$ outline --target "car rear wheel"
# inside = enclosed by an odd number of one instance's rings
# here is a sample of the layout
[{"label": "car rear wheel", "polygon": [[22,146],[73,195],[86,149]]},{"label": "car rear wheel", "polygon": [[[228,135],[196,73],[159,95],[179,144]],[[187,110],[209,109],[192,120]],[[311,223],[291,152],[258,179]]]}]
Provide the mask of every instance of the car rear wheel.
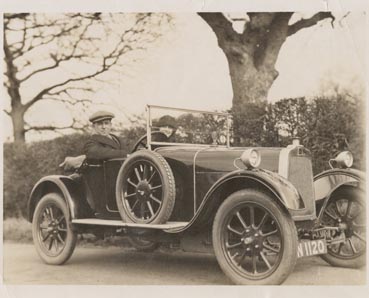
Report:
[{"label": "car rear wheel", "polygon": [[216,214],[213,225],[213,244],[216,257],[222,270],[234,283],[242,285],[254,285],[281,284],[288,276],[294,268],[297,258],[297,232],[291,216],[282,209],[274,200],[264,193],[252,190],[241,190],[230,195],[222,204]]},{"label": "car rear wheel", "polygon": [[327,254],[320,257],[333,266],[352,268],[358,268],[365,265],[366,255],[366,221],[365,212],[364,193],[352,187],[346,187],[337,192],[330,198],[326,207],[323,212],[322,221],[323,226],[332,226],[340,229],[333,236],[333,240],[341,240],[338,243],[329,245]]},{"label": "car rear wheel", "polygon": [[48,264],[60,265],[66,262],[71,256],[75,248],[77,237],[71,227],[68,209],[64,200],[58,193],[49,193],[42,197],[35,209],[33,217],[32,227],[33,239],[37,252],[43,261]]},{"label": "car rear wheel", "polygon": [[172,213],[175,201],[175,184],[173,174],[169,165],[161,155],[155,152],[146,150],[140,150],[128,157],[122,166],[118,174],[116,188],[116,196],[117,204],[121,217],[124,222],[161,224],[168,220]]}]

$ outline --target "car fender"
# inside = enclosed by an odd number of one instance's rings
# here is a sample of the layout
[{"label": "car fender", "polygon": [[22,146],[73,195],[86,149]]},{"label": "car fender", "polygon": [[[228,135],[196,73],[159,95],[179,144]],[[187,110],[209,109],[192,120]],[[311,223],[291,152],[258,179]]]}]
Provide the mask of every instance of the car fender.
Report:
[{"label": "car fender", "polygon": [[314,177],[314,182],[315,200],[317,201],[321,200],[330,196],[332,192],[340,188],[341,187],[351,185],[359,188],[364,191],[365,187],[365,173],[361,171],[354,169],[330,169],[319,174]]},{"label": "car fender", "polygon": [[243,181],[252,181],[258,184],[266,190],[270,191],[275,197],[281,203],[288,209],[300,209],[303,203],[301,198],[296,189],[288,180],[281,176],[277,174],[267,170],[258,169],[256,170],[238,170],[230,173],[224,176],[219,180],[215,183],[205,196],[205,200],[209,199],[220,187],[226,186],[228,182],[240,178],[245,180]]},{"label": "car fender", "polygon": [[28,221],[32,222],[33,214],[35,209],[38,202],[44,195],[48,193],[55,192],[61,194],[65,201],[69,211],[71,219],[79,218],[80,214],[81,206],[84,202],[81,190],[81,186],[76,182],[75,177],[77,176],[51,175],[42,178],[36,183],[32,190],[28,200]]},{"label": "car fender", "polygon": [[[293,216],[293,211],[304,208],[302,200],[297,190],[289,181],[277,174],[270,171],[259,169],[253,170],[237,170],[229,173],[220,178],[209,190],[205,196],[196,213],[190,222],[183,228],[176,230],[171,230],[171,232],[181,232],[195,226],[201,225],[214,215],[221,203],[232,193],[239,190],[247,188],[254,187],[271,194],[279,204],[283,206],[284,210]],[[236,181],[241,183],[237,188],[230,188],[231,184]],[[220,195],[224,189],[227,191],[228,195]]]}]

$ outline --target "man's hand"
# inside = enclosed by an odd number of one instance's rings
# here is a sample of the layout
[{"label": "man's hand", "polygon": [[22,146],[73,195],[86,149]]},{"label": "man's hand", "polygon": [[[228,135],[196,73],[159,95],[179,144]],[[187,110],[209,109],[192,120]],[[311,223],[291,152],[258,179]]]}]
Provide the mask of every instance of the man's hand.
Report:
[{"label": "man's hand", "polygon": [[66,157],[64,161],[60,164],[59,163],[59,167],[63,167],[64,169],[64,171],[70,171],[78,169],[83,163],[86,158],[86,156],[84,155],[79,155],[81,156],[73,157]]}]

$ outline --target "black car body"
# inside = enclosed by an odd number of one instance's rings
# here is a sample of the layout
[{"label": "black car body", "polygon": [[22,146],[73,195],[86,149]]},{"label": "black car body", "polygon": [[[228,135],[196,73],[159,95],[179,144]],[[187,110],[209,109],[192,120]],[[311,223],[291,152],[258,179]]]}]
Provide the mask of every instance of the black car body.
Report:
[{"label": "black car body", "polygon": [[[230,146],[229,128],[220,145],[219,134],[213,134],[212,144],[177,144],[153,141],[151,111],[162,107],[148,106],[147,136],[139,141],[144,148],[134,152],[126,158],[108,160],[98,164],[85,163],[74,173],[68,176],[49,176],[42,178],[35,186],[29,198],[29,220],[33,222],[35,243],[42,259],[48,263],[58,264],[66,262],[73,252],[76,234],[104,229],[116,234],[129,236],[134,246],[140,250],[151,251],[163,242],[176,242],[185,250],[214,252],[222,269],[233,282],[240,284],[280,284],[293,269],[297,257],[319,254],[332,265],[351,267],[364,266],[365,252],[365,173],[350,168],[350,152],[345,152],[331,161],[332,169],[313,177],[311,156],[310,152],[296,141],[286,148],[247,148]],[[215,116],[222,115],[228,119],[228,114],[208,113]],[[50,210],[59,213],[59,218],[54,214],[50,217]]]}]

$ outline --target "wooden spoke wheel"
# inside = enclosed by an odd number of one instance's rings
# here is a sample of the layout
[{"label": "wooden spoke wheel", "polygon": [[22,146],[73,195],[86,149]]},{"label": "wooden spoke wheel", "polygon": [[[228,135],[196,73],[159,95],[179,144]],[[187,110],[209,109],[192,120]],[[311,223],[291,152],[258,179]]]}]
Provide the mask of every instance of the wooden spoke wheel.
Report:
[{"label": "wooden spoke wheel", "polygon": [[165,223],[171,215],[175,201],[175,186],[173,174],[169,165],[163,157],[155,152],[144,150],[140,150],[129,156],[122,166],[117,177],[116,196],[118,208],[123,221],[127,222],[142,223]]},{"label": "wooden spoke wheel", "polygon": [[293,220],[288,213],[284,212],[274,200],[265,194],[252,190],[241,190],[231,195],[223,202],[216,215],[213,226],[213,243],[216,256],[221,268],[230,279],[237,284],[250,285],[279,284],[283,282],[293,269],[297,258],[297,235]]},{"label": "wooden spoke wheel", "polygon": [[36,207],[33,218],[33,224],[32,228],[34,244],[39,255],[43,261],[49,264],[59,265],[65,263],[71,256],[75,247],[77,238],[70,225],[68,208],[64,200],[58,193],[49,193],[42,198]]},{"label": "wooden spoke wheel", "polygon": [[337,192],[329,199],[328,203],[323,212],[322,223],[325,226],[333,226],[338,228],[338,230],[332,238],[339,241],[328,246],[328,253],[321,256],[325,261],[334,266],[353,268],[358,268],[365,265],[366,255],[366,220],[365,213],[364,194],[360,191],[352,187],[347,187]]}]

